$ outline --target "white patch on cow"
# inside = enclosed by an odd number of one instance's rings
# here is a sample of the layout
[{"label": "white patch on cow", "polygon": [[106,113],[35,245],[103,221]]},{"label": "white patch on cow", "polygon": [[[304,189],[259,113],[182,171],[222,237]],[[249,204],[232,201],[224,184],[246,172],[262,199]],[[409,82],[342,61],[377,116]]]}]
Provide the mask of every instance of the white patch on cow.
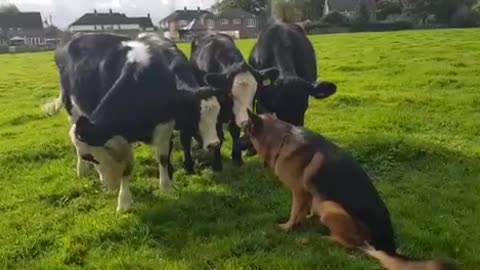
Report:
[{"label": "white patch on cow", "polygon": [[161,157],[167,157],[170,159],[169,155],[170,149],[170,142],[173,132],[175,124],[174,120],[163,124],[158,124],[154,131],[153,138],[153,144],[156,149],[157,156],[159,163],[159,176],[160,174],[159,184],[161,189],[167,191],[171,190],[173,186],[168,171],[168,164],[164,166],[161,162]]},{"label": "white patch on cow", "polygon": [[[75,139],[73,134],[73,130],[71,128],[70,134],[71,140],[72,138],[72,143],[75,145],[77,157],[76,171],[78,177],[86,177],[88,174],[91,168],[90,164],[82,159],[81,157],[81,153],[79,151],[79,147],[76,146]],[[73,98],[71,99],[72,103],[72,108],[70,113],[71,113],[68,118],[71,125],[74,125],[80,117],[80,116],[84,115],[80,110],[76,104]]]},{"label": "white patch on cow", "polygon": [[145,43],[138,41],[129,41],[121,43],[125,47],[129,47],[131,48],[129,52],[127,54],[127,61],[131,63],[135,63],[139,65],[138,68],[141,69],[146,68],[150,64],[150,60],[151,56],[149,52],[149,47]]},{"label": "white patch on cow", "polygon": [[199,129],[203,144],[204,149],[207,150],[209,145],[219,145],[220,141],[217,134],[216,128],[218,116],[221,108],[220,104],[215,96],[210,98],[201,100],[200,107],[201,108],[200,113]]},{"label": "white patch on cow", "polygon": [[126,211],[131,208],[132,200],[132,195],[130,189],[130,176],[124,176],[121,181],[120,186],[117,203],[117,211],[119,212]]},{"label": "white patch on cow", "polygon": [[[76,139],[75,134],[75,125],[73,125],[70,131],[70,138],[77,150],[77,154],[79,159],[84,155],[90,155],[99,163],[97,164],[93,163],[99,175],[101,181],[109,192],[114,191],[120,188],[119,192],[117,210],[122,211],[126,210],[131,206],[132,196],[129,187],[129,183],[133,168],[133,152],[130,144],[122,137],[116,136],[107,141],[104,147],[92,146]],[[127,176],[125,176],[127,170],[129,170]]]},{"label": "white patch on cow", "polygon": [[248,116],[247,109],[252,110],[253,105],[253,101],[256,93],[258,84],[254,76],[249,72],[243,72],[236,75],[233,82],[232,90],[233,102],[234,100],[233,111],[236,123],[240,128],[244,128],[248,122],[249,118]]}]

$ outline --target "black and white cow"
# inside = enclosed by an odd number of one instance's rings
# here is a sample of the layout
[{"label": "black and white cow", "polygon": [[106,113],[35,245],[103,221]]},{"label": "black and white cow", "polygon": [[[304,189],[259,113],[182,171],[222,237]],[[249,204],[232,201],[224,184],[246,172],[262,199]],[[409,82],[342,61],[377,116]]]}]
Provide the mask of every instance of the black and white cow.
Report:
[{"label": "black and white cow", "polygon": [[180,138],[184,153],[184,167],[187,173],[194,173],[194,161],[191,154],[191,148],[192,138],[196,138],[199,143],[203,145],[204,150],[215,150],[220,147],[220,141],[216,133],[217,120],[220,110],[220,105],[219,101],[225,100],[227,91],[221,92],[217,91],[209,86],[202,86],[197,80],[195,71],[193,66],[185,55],[176,45],[173,41],[152,33],[146,33],[139,36],[140,40],[149,40],[156,43],[160,46],[169,49],[164,58],[167,62],[171,71],[176,75],[177,89],[192,92],[199,96],[204,96],[209,97],[213,91],[216,95],[208,99],[203,100],[201,105],[202,111],[201,116],[211,121],[206,125],[201,126],[200,128],[208,128],[216,132],[207,132],[213,137],[204,139],[207,143],[203,144],[202,140],[199,140],[198,134],[192,134],[193,130],[180,129]]},{"label": "black and white cow", "polygon": [[260,35],[257,43],[254,47],[249,58],[249,62],[255,69],[262,69],[274,67],[279,70],[280,75],[276,82],[271,87],[260,89],[257,95],[259,107],[264,108],[270,112],[275,114],[280,119],[294,125],[303,126],[304,124],[305,113],[309,104],[309,96],[319,99],[323,99],[333,95],[336,91],[336,86],[334,83],[317,81],[317,61],[314,49],[305,32],[299,25],[276,22],[269,25]]},{"label": "black and white cow", "polygon": [[204,102],[217,94],[214,90],[208,94],[177,90],[175,76],[171,71],[165,59],[168,49],[146,39],[132,39],[122,36],[106,34],[91,34],[77,37],[56,52],[56,61],[60,75],[61,87],[60,97],[48,107],[54,112],[65,106],[70,116],[70,121],[74,124],[70,133],[80,159],[79,164],[85,161],[95,164],[102,180],[109,178],[105,183],[119,183],[120,188],[117,210],[127,210],[131,204],[131,197],[129,183],[133,167],[133,157],[130,142],[144,142],[154,146],[159,163],[160,179],[160,188],[170,189],[173,170],[170,162],[171,142],[172,133],[175,125],[181,130],[188,130],[195,134],[199,133],[204,145],[218,144],[214,126],[210,126],[218,118],[218,113],[211,113],[219,110],[219,104],[210,104],[203,106]]},{"label": "black and white cow", "polygon": [[[230,97],[222,103],[219,122],[217,125],[217,132],[223,143],[223,123],[228,123],[233,142],[232,153],[232,159],[236,165],[242,164],[241,148],[237,147],[241,129],[245,127],[248,122],[248,115],[247,110],[252,108],[257,89],[262,88],[264,83],[274,81],[278,75],[278,70],[275,68],[270,68],[259,70],[253,68],[245,62],[244,58],[234,41],[230,36],[219,33],[207,33],[197,37],[192,43],[191,52],[191,61],[195,67],[198,78],[206,84],[216,88],[227,90]],[[218,171],[222,169],[222,165],[220,149],[217,149],[214,154],[213,169]]]}]

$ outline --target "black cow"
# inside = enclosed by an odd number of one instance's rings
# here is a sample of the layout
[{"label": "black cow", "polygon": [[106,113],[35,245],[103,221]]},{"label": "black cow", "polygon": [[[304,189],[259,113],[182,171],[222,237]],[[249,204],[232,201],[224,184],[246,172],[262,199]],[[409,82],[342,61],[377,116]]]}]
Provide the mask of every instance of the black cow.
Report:
[{"label": "black cow", "polygon": [[336,92],[336,84],[329,82],[323,82],[317,81],[317,61],[314,49],[302,28],[295,24],[289,24],[278,22],[274,22],[269,25],[261,34],[249,57],[249,62],[255,69],[262,69],[274,67],[278,69],[280,73],[279,77],[272,87],[260,89],[257,94],[258,104],[258,108],[263,108],[272,113],[282,120],[298,126],[303,126],[305,115],[309,102],[309,95],[319,99],[327,98]]},{"label": "black cow", "polygon": [[[171,139],[175,123],[180,130],[187,130],[194,134],[199,133],[202,140],[216,136],[214,126],[209,126],[217,119],[218,113],[205,113],[220,109],[213,106],[202,106],[203,102],[220,93],[220,91],[203,92],[199,94],[193,92],[177,90],[175,76],[169,68],[168,63],[165,59],[169,49],[161,46],[155,42],[141,38],[133,40],[127,37],[107,34],[92,34],[76,37],[63,48],[59,49],[56,54],[56,62],[60,73],[61,87],[60,98],[49,107],[55,112],[64,105],[69,113],[71,122],[75,124],[70,133],[80,158],[95,164],[102,180],[107,183],[120,183],[118,210],[124,210],[130,208],[131,200],[129,181],[133,167],[130,143],[139,141],[154,145],[159,163],[160,186],[165,189],[171,188],[171,178],[173,171],[170,161]],[[218,144],[218,139],[209,140],[203,145]]]},{"label": "black cow", "polygon": [[[227,90],[231,98],[222,103],[219,122],[217,125],[217,132],[223,143],[223,123],[229,123],[229,130],[232,137],[234,147],[232,147],[232,160],[238,165],[242,164],[241,150],[238,146],[238,141],[241,132],[241,128],[244,128],[248,122],[248,115],[247,110],[252,108],[257,89],[264,87],[264,81],[272,82],[278,77],[278,70],[275,68],[270,68],[259,70],[253,68],[245,62],[244,58],[240,51],[236,46],[234,40],[228,35],[217,33],[207,33],[197,37],[192,43],[191,52],[191,61],[196,69],[198,78],[206,84],[221,89]],[[222,169],[220,149],[217,149],[214,154],[213,169],[218,171]]]},{"label": "black cow", "polygon": [[[223,101],[227,98],[225,94],[226,91],[222,94],[215,90],[209,86],[202,86],[197,80],[194,68],[185,55],[176,45],[173,41],[161,37],[156,34],[141,34],[140,39],[150,40],[168,49],[168,53],[165,54],[165,59],[169,65],[170,70],[175,74],[178,89],[191,92],[201,96],[205,95],[209,97],[211,92],[219,93],[217,96],[209,99],[202,100],[202,108],[208,113],[212,114],[212,116],[205,113],[200,115],[211,120],[212,121],[208,127],[213,131],[216,131],[217,120],[214,116],[219,114],[220,110],[220,105],[219,100]],[[203,140],[199,140],[198,134],[193,134],[191,130],[184,130],[186,129],[180,131],[180,138],[184,153],[184,167],[187,173],[194,173],[194,161],[191,154],[191,146],[192,138],[196,138],[201,145]],[[220,141],[216,133],[217,132],[209,132],[210,138],[206,138],[207,144],[203,145],[206,151],[207,150],[206,146],[210,146],[210,150],[216,150],[220,145]],[[213,109],[206,110],[211,107]]]}]

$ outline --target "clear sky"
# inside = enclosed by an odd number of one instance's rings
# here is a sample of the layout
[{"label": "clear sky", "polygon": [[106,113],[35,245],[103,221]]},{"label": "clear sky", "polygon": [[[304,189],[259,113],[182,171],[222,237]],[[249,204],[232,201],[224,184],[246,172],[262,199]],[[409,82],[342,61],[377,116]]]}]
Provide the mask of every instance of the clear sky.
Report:
[{"label": "clear sky", "polygon": [[100,12],[108,12],[110,7],[115,11],[125,13],[129,16],[145,16],[150,13],[156,26],[159,20],[171,13],[173,9],[181,9],[186,6],[192,9],[197,7],[208,8],[216,1],[213,0],[0,0],[0,5],[9,3],[16,4],[21,11],[41,11],[43,19],[47,19],[50,14],[53,18],[54,24],[62,28],[65,28],[80,16],[87,12],[93,12],[93,9],[97,9]]}]

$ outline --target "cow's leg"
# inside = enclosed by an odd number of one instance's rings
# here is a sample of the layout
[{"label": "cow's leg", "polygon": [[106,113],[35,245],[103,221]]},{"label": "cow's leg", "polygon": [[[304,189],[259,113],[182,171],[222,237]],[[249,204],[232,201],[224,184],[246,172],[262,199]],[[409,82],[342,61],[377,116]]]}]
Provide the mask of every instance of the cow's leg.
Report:
[{"label": "cow's leg", "polygon": [[191,148],[192,138],[191,134],[188,133],[184,131],[180,131],[181,140],[182,148],[183,146],[184,158],[184,168],[188,175],[189,174],[193,174],[194,172],[194,162],[191,155]]},{"label": "cow's leg", "polygon": [[91,169],[91,165],[87,162],[82,159],[79,147],[76,140],[74,133],[75,126],[72,125],[69,134],[72,144],[74,145],[77,159],[76,168],[77,176],[80,177],[86,177]]},{"label": "cow's leg", "polygon": [[77,161],[76,168],[77,176],[80,177],[86,177],[91,169],[91,164],[90,164],[82,159],[77,145],[76,144],[76,139],[74,133],[74,125],[78,119],[80,114],[76,111],[79,109],[74,108],[71,113],[73,114],[68,117],[69,122],[72,126],[69,135],[70,133],[70,138],[75,147],[76,151]]},{"label": "cow's leg", "polygon": [[212,169],[217,172],[222,171],[223,167],[221,155],[221,147],[223,144],[224,139],[223,124],[221,123],[217,123],[217,134],[221,142],[220,147],[217,148],[213,150],[213,158]]},{"label": "cow's leg", "polygon": [[77,161],[76,168],[77,176],[82,178],[88,176],[89,173],[91,168],[90,164],[82,159],[80,154],[78,148],[76,148]]},{"label": "cow's leg", "polygon": [[171,140],[173,132],[174,126],[174,121],[172,121],[167,123],[161,124],[156,127],[154,134],[153,143],[156,149],[156,153],[159,164],[159,182],[161,190],[170,190],[172,187],[171,174],[168,170],[173,168],[171,164],[170,158],[171,146]]},{"label": "cow's leg", "polygon": [[240,129],[235,123],[231,122],[230,124],[229,122],[229,131],[231,135],[232,139],[232,152],[231,156],[233,161],[235,165],[240,165],[243,163],[242,158],[242,151],[239,139],[240,137],[241,130]]},{"label": "cow's leg", "polygon": [[98,165],[94,165],[99,175],[100,179],[102,183],[105,187],[108,192],[112,192],[118,190],[122,177],[122,173],[120,170],[120,168],[111,162],[103,162]]},{"label": "cow's leg", "polygon": [[[123,176],[120,183],[120,188],[118,196],[117,211],[121,212],[130,209],[132,202],[132,195],[130,189],[130,182],[132,178],[133,174],[133,168],[134,164],[133,159],[134,158],[130,158],[127,163],[126,168],[123,173]],[[131,156],[133,157],[133,152],[131,152]]]}]

